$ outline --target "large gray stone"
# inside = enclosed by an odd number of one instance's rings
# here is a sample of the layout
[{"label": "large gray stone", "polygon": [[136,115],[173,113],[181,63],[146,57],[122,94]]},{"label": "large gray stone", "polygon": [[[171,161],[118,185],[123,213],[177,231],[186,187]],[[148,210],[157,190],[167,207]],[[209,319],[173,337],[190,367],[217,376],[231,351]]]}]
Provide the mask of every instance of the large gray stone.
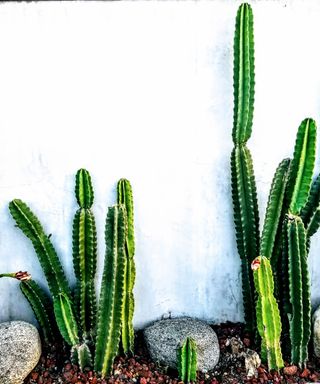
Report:
[{"label": "large gray stone", "polygon": [[315,355],[319,358],[320,358],[320,307],[318,307],[313,316],[313,342]]},{"label": "large gray stone", "polygon": [[26,377],[37,364],[41,355],[41,343],[38,331],[33,325],[22,321],[11,321],[11,322],[0,323],[0,384],[21,384]]},{"label": "large gray stone", "polygon": [[189,318],[177,318],[173,319],[168,319],[159,321],[148,327],[144,331],[144,335],[147,346],[152,359],[173,368],[177,367],[177,347],[184,341],[186,337],[192,337],[195,341],[197,345],[198,365],[198,370],[205,372],[213,369],[218,362],[220,352],[218,340],[216,334],[210,326],[201,321]]}]

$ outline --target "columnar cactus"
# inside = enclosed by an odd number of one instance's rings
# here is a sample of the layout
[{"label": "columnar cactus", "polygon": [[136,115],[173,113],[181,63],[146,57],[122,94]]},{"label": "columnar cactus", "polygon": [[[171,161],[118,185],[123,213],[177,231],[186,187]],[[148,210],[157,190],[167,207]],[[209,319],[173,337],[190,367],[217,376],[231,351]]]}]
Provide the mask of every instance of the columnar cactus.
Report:
[{"label": "columnar cactus", "polygon": [[197,362],[197,348],[196,343],[191,337],[187,337],[185,341],[178,347],[177,354],[177,363],[179,375],[180,379],[185,383],[196,382]]},{"label": "columnar cactus", "polygon": [[231,157],[232,194],[233,198],[234,214],[238,252],[242,261],[242,286],[244,303],[245,319],[248,330],[254,333],[255,323],[254,285],[250,264],[257,255],[259,248],[259,219],[256,188],[251,155],[246,143],[251,136],[254,101],[254,51],[253,28],[253,16],[251,6],[243,3],[239,8],[237,15],[234,42],[234,121],[232,134],[234,146]]},{"label": "columnar cactus", "polygon": [[269,369],[273,369],[278,370],[284,366],[280,345],[281,327],[281,323],[279,310],[277,302],[274,296],[274,286],[272,270],[269,259],[263,256],[259,256],[253,261],[251,266],[253,271],[255,287],[257,291],[258,295],[256,312],[257,314],[257,328],[262,340],[262,358],[267,360]]},{"label": "columnar cactus", "polygon": [[94,280],[96,271],[97,249],[97,241],[95,220],[93,214],[90,209],[92,205],[94,196],[93,191],[90,174],[84,169],[80,169],[76,175],[76,196],[80,209],[76,212],[73,223],[73,261],[74,269],[77,281],[76,294],[76,304],[79,309],[80,319],[80,324],[84,339],[91,339],[95,328],[96,308],[96,302]]},{"label": "columnar cactus", "polygon": [[129,181],[125,179],[120,179],[117,187],[118,195],[118,203],[124,205],[126,210],[128,226],[125,249],[126,255],[125,291],[122,320],[121,340],[123,351],[126,353],[130,352],[133,353],[134,345],[134,332],[133,325],[134,303],[134,297],[133,290],[135,279],[135,265],[134,258],[135,248],[134,225],[134,218],[133,203],[132,188]]},{"label": "columnar cactus", "polygon": [[94,369],[104,377],[111,372],[113,361],[118,351],[120,339],[125,291],[126,259],[126,250],[125,252],[127,234],[128,228],[126,210],[123,205],[116,205],[109,208],[107,217],[105,234],[106,238],[106,255],[102,280],[98,314],[98,321]]}]

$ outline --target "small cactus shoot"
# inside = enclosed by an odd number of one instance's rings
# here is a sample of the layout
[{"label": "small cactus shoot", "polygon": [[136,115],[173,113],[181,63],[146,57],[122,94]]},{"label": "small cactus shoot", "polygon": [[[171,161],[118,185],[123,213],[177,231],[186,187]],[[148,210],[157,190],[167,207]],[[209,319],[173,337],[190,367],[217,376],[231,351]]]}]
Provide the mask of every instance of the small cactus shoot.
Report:
[{"label": "small cactus shoot", "polygon": [[193,338],[187,337],[184,341],[181,346],[178,347],[177,354],[177,365],[180,379],[185,383],[196,382],[197,362],[197,348],[196,343]]}]

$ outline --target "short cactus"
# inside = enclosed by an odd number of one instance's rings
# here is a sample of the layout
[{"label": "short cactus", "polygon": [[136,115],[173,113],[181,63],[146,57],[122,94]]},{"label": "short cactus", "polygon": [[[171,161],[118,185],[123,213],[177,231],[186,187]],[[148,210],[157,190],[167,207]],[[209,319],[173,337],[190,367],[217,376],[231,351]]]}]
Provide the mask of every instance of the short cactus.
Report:
[{"label": "short cactus", "polygon": [[252,267],[254,278],[255,287],[257,291],[258,295],[256,312],[257,314],[257,327],[262,340],[262,358],[267,360],[269,369],[273,369],[278,370],[284,366],[280,345],[281,327],[280,313],[274,294],[274,287],[273,276],[270,262],[265,256],[258,256],[252,263]]},{"label": "short cactus", "polygon": [[184,341],[181,346],[178,347],[177,354],[177,365],[179,374],[179,378],[185,383],[196,382],[197,362],[197,348],[196,343],[193,338],[187,337]]}]

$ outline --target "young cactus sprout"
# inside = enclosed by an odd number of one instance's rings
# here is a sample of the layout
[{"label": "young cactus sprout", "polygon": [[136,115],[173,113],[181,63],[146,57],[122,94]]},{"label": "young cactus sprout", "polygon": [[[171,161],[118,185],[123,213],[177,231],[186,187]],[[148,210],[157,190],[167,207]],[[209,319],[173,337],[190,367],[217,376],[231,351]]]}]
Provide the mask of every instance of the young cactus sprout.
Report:
[{"label": "young cactus sprout", "polygon": [[185,383],[196,382],[197,360],[197,348],[196,343],[193,338],[187,337],[177,351],[177,365],[180,379]]}]

